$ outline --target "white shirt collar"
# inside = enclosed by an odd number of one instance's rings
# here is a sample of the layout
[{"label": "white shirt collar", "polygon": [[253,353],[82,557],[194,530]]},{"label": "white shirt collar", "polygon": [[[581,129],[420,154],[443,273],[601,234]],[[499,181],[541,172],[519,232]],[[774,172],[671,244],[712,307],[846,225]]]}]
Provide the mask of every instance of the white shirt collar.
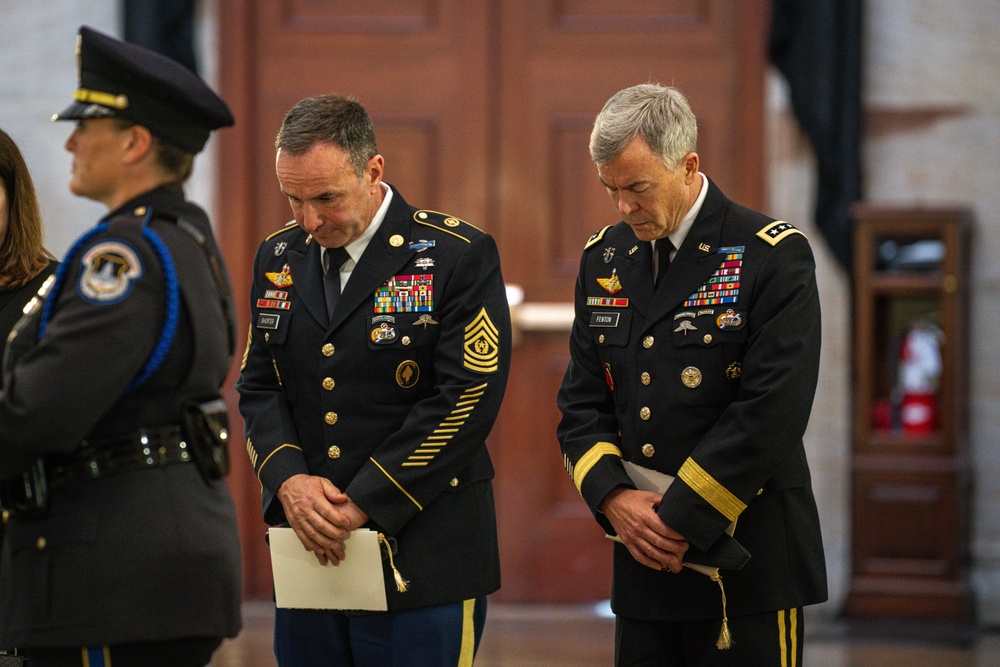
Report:
[{"label": "white shirt collar", "polygon": [[706,197],[708,188],[708,178],[699,172],[702,182],[701,188],[699,194],[689,210],[682,220],[681,223],[668,237],[675,249],[679,249],[694,223],[698,215]]},{"label": "white shirt collar", "polygon": [[[393,193],[391,187],[383,181],[381,185],[384,194],[382,203],[365,231],[359,238],[344,247],[350,257],[341,268],[341,273],[350,273],[356,265],[385,218]],[[321,248],[321,266],[326,252],[327,248]]]}]

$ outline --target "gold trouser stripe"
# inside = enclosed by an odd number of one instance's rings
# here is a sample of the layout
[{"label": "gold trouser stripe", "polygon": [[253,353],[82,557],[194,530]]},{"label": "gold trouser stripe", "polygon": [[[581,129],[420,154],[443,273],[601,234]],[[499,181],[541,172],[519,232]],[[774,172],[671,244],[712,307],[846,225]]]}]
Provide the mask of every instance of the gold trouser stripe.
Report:
[{"label": "gold trouser stripe", "polygon": [[621,449],[612,443],[604,442],[598,442],[579,459],[574,467],[573,480],[578,490],[582,493],[582,484],[586,476],[600,458],[606,455],[614,455],[622,458]]},{"label": "gold trouser stripe", "polygon": [[261,478],[261,474],[263,469],[269,461],[276,453],[282,449],[287,448],[292,448],[301,451],[303,450],[300,447],[295,445],[286,443],[280,446],[270,453],[261,464],[257,471],[257,475],[258,481],[262,482]]},{"label": "gold trouser stripe", "polygon": [[747,506],[731,493],[692,459],[688,458],[681,467],[676,476],[682,480],[715,509],[731,521],[735,521]]},{"label": "gold trouser stripe", "polygon": [[457,663],[458,667],[472,667],[475,650],[475,630],[474,623],[475,599],[468,599],[463,602],[463,610],[462,633],[461,648],[459,658]]},{"label": "gold trouser stripe", "polygon": [[98,665],[91,662],[89,649],[87,646],[81,647],[81,657],[82,667],[112,667],[110,652],[110,647],[106,645],[101,646],[102,660]]},{"label": "gold trouser stripe", "polygon": [[370,457],[370,459],[383,473],[391,481],[396,485],[396,487],[414,503],[421,512],[423,509],[419,502],[400,485],[379,463]]},{"label": "gold trouser stripe", "polygon": [[781,667],[797,667],[797,608],[788,609],[787,634],[786,631],[786,610],[778,610],[778,619],[779,641],[781,657]]}]

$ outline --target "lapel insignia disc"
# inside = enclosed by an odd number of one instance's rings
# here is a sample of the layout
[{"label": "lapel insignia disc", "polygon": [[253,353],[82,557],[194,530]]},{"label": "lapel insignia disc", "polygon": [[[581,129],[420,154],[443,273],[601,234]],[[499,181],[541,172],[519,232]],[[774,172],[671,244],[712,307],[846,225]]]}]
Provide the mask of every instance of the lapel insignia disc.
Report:
[{"label": "lapel insignia disc", "polygon": [[621,291],[623,287],[618,277],[615,269],[614,268],[611,277],[607,278],[596,278],[599,285],[612,295]]}]

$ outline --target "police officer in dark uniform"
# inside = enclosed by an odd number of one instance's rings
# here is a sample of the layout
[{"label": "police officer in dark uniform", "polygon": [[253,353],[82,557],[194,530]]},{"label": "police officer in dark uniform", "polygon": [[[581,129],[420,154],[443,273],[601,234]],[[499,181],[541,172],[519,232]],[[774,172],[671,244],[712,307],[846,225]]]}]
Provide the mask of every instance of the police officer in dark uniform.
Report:
[{"label": "police officer in dark uniform", "polygon": [[383,533],[388,611],[366,614],[278,608],[275,621],[275,651],[280,665],[470,665],[485,621],[485,596],[499,588],[499,561],[492,484],[493,468],[486,444],[505,390],[511,350],[510,318],[496,245],[491,237],[456,217],[414,207],[382,180],[384,164],[367,111],[353,99],[327,94],[302,100],[286,115],[277,139],[276,171],[281,189],[290,203],[295,220],[265,239],[254,260],[249,341],[238,386],[251,464],[262,486],[264,518],[271,525],[288,524],[324,565],[344,558],[343,540],[351,530],[365,526]]},{"label": "police officer in dark uniform", "polygon": [[[732,202],[698,168],[696,120],[678,90],[646,83],[618,92],[597,116],[589,147],[599,176],[623,220],[592,235],[583,252],[576,289],[570,363],[557,399],[563,416],[558,431],[567,470],[602,527],[622,542],[615,545],[612,607],[616,615],[617,665],[801,665],[803,625],[801,607],[827,599],[825,565],[818,518],[802,441],[817,381],[820,341],[820,315],[812,255],[806,237],[788,223],[777,221]],[[674,477],[649,490],[632,464]],[[750,556],[734,561],[712,559],[735,540]],[[682,566],[687,563],[721,566],[713,575]]]},{"label": "police officer in dark uniform", "polygon": [[185,199],[182,187],[211,130],[234,123],[228,108],[196,75],[166,58],[83,27],[77,40],[80,86],[74,93],[74,103],[53,119],[78,121],[65,146],[73,155],[72,192],[105,204],[110,212],[72,246],[60,267],[15,327],[4,366],[4,388],[0,398],[0,476],[4,477],[4,511],[8,529],[0,577],[0,646],[22,648],[34,665],[205,665],[223,638],[235,636],[240,629],[241,565],[235,510],[224,481],[226,421],[219,390],[229,367],[234,345],[230,286],[206,213]]}]

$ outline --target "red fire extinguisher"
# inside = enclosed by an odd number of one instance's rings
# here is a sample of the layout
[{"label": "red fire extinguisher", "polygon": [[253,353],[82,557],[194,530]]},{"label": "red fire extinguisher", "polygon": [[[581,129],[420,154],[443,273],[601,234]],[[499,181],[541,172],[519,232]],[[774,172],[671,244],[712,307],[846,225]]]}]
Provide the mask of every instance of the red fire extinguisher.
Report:
[{"label": "red fire extinguisher", "polygon": [[926,435],[934,432],[938,425],[937,389],[942,367],[940,346],[942,342],[943,334],[939,328],[927,320],[918,320],[907,332],[901,345],[898,371],[898,390],[901,397],[899,417],[903,432],[912,435]]}]

